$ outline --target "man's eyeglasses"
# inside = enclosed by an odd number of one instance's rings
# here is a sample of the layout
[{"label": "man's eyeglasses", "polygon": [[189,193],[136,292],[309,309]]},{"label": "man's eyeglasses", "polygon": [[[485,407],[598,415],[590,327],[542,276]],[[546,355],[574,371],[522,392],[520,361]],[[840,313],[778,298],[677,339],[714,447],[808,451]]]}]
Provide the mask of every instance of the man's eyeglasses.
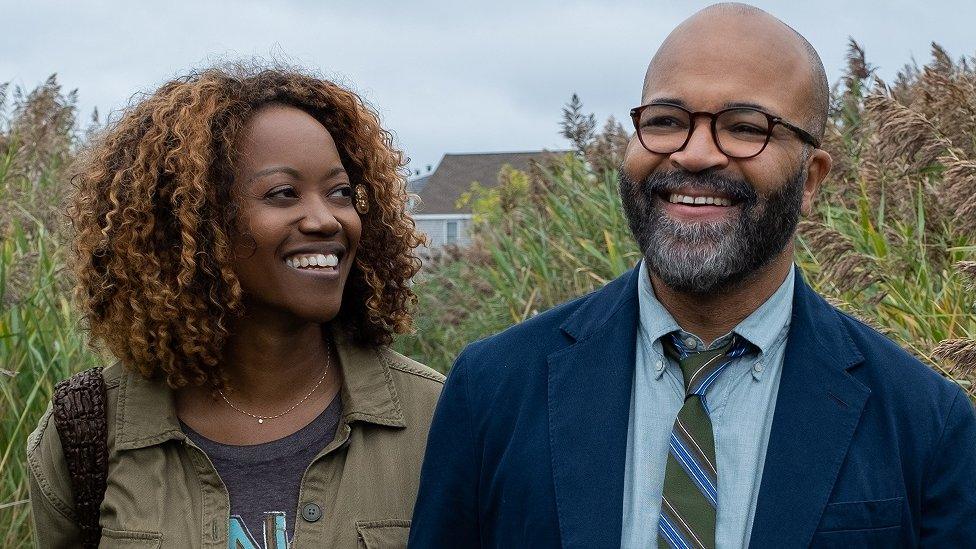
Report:
[{"label": "man's eyeglasses", "polygon": [[806,131],[775,116],[751,107],[738,107],[726,109],[714,113],[706,112],[692,112],[678,105],[656,102],[631,109],[631,116],[640,142],[648,151],[658,154],[670,154],[682,150],[690,140],[695,120],[698,116],[710,117],[713,140],[720,151],[728,157],[742,159],[755,157],[764,150],[770,139],[774,127],[778,124],[793,132],[804,142],[818,148],[820,144],[818,140]]}]

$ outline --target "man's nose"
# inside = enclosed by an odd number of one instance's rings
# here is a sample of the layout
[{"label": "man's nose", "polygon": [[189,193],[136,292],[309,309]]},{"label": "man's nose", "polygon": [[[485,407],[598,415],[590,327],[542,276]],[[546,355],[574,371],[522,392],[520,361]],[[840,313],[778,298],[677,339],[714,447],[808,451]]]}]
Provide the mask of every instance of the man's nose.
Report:
[{"label": "man's nose", "polygon": [[330,206],[327,201],[316,197],[309,199],[305,206],[302,217],[299,221],[299,228],[302,232],[309,233],[322,233],[330,235],[338,232],[341,228],[341,224],[334,214]]},{"label": "man's nose", "polygon": [[711,121],[706,117],[699,117],[693,126],[691,135],[687,144],[683,149],[670,155],[670,161],[674,166],[692,173],[714,168],[721,169],[728,165],[729,159],[718,147],[712,133]]}]

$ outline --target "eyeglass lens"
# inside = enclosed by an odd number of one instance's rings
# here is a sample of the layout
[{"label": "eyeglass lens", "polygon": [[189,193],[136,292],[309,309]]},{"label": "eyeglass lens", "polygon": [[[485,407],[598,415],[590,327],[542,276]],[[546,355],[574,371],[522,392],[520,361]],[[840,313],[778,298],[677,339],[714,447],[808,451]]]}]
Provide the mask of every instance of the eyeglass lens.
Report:
[{"label": "eyeglass lens", "polygon": [[[730,109],[718,114],[715,121],[715,140],[720,150],[725,154],[732,157],[749,157],[757,154],[764,148],[769,132],[769,121],[765,115],[752,109]],[[653,105],[643,109],[638,123],[640,140],[648,150],[661,154],[669,154],[681,149],[687,140],[692,129],[692,121],[689,113],[677,107],[666,105]]]}]

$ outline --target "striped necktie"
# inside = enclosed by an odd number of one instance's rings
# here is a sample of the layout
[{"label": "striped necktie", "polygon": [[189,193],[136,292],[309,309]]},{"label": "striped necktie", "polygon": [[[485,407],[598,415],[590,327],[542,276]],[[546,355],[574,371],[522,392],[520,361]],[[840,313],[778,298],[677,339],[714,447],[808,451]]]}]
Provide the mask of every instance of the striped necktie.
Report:
[{"label": "striped necktie", "polygon": [[734,334],[725,345],[708,351],[690,352],[675,332],[662,338],[665,352],[679,363],[684,377],[685,399],[672,429],[660,515],[658,545],[663,548],[713,549],[715,545],[716,512],[718,500],[718,473],[716,464],[714,436],[705,393],[728,365],[751,350],[751,344]]}]

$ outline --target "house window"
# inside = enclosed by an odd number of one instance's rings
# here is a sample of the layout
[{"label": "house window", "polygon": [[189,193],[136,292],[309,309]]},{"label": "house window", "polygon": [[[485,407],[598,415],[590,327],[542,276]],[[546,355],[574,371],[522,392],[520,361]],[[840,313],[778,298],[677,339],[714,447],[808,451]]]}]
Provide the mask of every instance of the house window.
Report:
[{"label": "house window", "polygon": [[458,239],[458,221],[447,221],[446,224],[446,243],[451,244],[456,243]]}]

